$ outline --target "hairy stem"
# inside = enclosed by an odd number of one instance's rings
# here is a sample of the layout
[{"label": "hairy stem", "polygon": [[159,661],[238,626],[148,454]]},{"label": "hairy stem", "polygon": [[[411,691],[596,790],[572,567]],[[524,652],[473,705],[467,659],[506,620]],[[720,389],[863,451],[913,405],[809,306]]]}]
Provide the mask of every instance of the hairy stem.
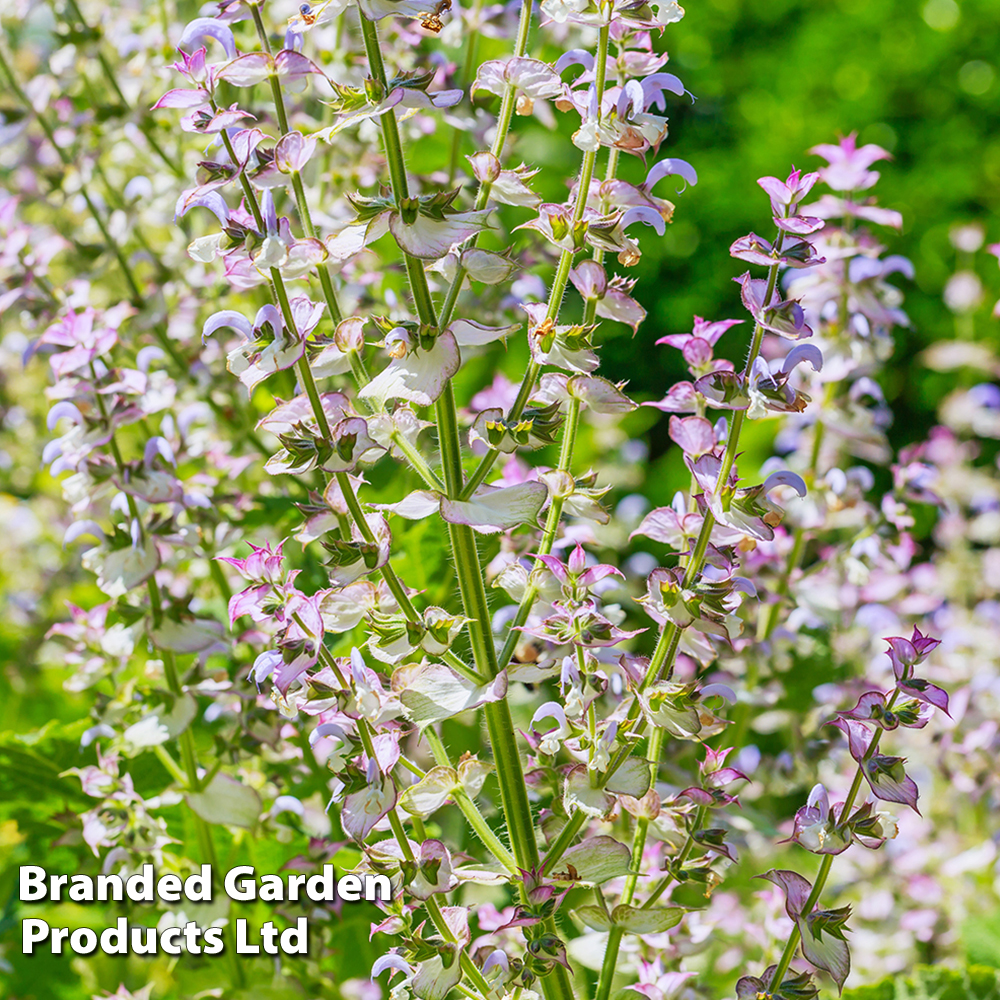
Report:
[{"label": "hairy stem", "polygon": [[[515,85],[508,82],[503,96],[496,129],[490,151],[497,160],[501,159],[510,129],[515,107]],[[446,294],[441,311],[441,322],[443,327],[447,326],[453,317],[458,298],[467,273],[459,260],[455,275]],[[530,29],[533,0],[522,0],[517,34],[512,58],[523,57],[527,50]],[[474,206],[475,210],[484,210],[488,205],[492,182],[483,181],[478,189]],[[470,245],[477,246],[479,237],[477,233]]]},{"label": "hairy stem", "polygon": [[[501,804],[516,863],[522,869],[537,868],[539,860],[533,819],[509,705],[506,698],[485,705],[485,714],[501,792]],[[464,611],[469,621],[469,633],[477,672],[485,678],[496,678],[499,672],[481,564],[473,530],[467,525],[448,524]],[[450,381],[435,404],[444,481],[448,497],[458,498],[462,492],[463,477],[456,405]],[[394,109],[381,116],[381,128],[393,197],[398,205],[409,193],[401,141]],[[422,261],[404,253],[404,260],[417,314],[422,324],[434,328],[438,324]],[[379,43],[377,25],[361,16],[361,24],[365,47],[373,77],[387,90],[387,80]],[[541,981],[548,1000],[565,1000],[573,996],[566,970],[558,966]]]},{"label": "hairy stem", "polygon": [[[472,799],[463,789],[457,789],[452,793],[456,804],[466,818],[473,830],[493,857],[511,873],[516,873],[517,869],[516,861],[510,851],[500,840],[490,827]],[[438,765],[448,767],[454,767],[440,737],[432,727],[427,727],[422,734],[426,740]]]},{"label": "hairy stem", "polygon": [[[417,862],[396,807],[394,806],[387,815],[393,833],[404,859],[411,864]],[[434,896],[429,896],[423,904],[435,928],[444,940],[454,944],[458,942],[446,921],[438,903]],[[489,995],[490,987],[482,973],[463,949],[458,953],[463,971],[485,997]],[[368,720],[362,717],[357,720],[358,734],[368,759],[376,759],[372,731]],[[347,688],[347,681],[333,657],[322,644],[319,649],[319,656],[324,665],[330,668],[343,687]],[[295,621],[308,633],[308,629],[297,615]]]},{"label": "hairy stem", "polygon": [[[295,199],[300,219],[307,236],[313,239],[317,238],[317,231],[313,223],[301,176],[297,170],[290,175]],[[332,319],[335,324],[340,322],[343,316],[334,288],[332,278],[327,264],[324,260],[316,267],[325,300]],[[280,130],[283,136],[289,133],[289,123],[280,83],[276,73],[272,72],[268,78]],[[258,3],[249,4],[260,43],[265,53],[271,55],[271,48]]]},{"label": "hairy stem", "polygon": [[[681,636],[681,630],[671,621],[662,630],[640,689],[644,689],[664,676],[671,675]],[[701,529],[690,559],[685,569],[683,587],[688,588],[695,582],[703,566],[715,521],[711,511],[706,510]],[[740,434],[746,411],[739,411],[735,415],[714,490],[717,494],[727,482],[736,458]],[[611,928],[597,1000],[607,1000],[611,986],[610,978],[606,979],[604,972],[611,976],[616,966],[622,937],[617,928]],[[760,350],[764,332],[760,323],[755,326],[744,375],[748,375]],[[654,730],[650,740],[649,756],[653,769],[654,782],[662,748],[662,730]],[[770,302],[777,280],[779,263],[776,259],[769,269],[764,302]],[[645,831],[638,822],[633,842],[633,858],[640,854],[645,841]],[[640,709],[638,698],[634,698],[627,719],[638,720]],[[782,235],[780,231],[775,246],[775,257],[780,253]],[[635,731],[646,728],[640,724]]]},{"label": "hairy stem", "polygon": [[[834,855],[827,854],[823,856],[813,887],[801,912],[808,914],[812,912],[821,897],[833,865]],[[801,939],[801,933],[796,923],[783,950],[771,979],[772,985],[779,986],[789,967]],[[862,762],[857,770],[840,813],[841,821],[848,816],[855,802],[863,784],[864,774]],[[863,757],[863,762],[869,761],[877,750],[883,730],[879,727],[874,733],[870,744]],[[887,709],[891,709],[899,694],[898,688],[887,701]]]},{"label": "hairy stem", "polygon": [[[595,1000],[608,1000],[617,966],[619,949],[624,935],[624,928],[616,924],[610,930],[598,984]],[[631,855],[631,869],[627,877],[621,900],[623,905],[630,905],[633,900],[638,881],[642,856],[648,832],[649,819],[639,818],[636,822],[636,826]],[[647,756],[651,771],[651,779],[654,786],[665,732],[660,729],[655,729],[649,741]]]}]

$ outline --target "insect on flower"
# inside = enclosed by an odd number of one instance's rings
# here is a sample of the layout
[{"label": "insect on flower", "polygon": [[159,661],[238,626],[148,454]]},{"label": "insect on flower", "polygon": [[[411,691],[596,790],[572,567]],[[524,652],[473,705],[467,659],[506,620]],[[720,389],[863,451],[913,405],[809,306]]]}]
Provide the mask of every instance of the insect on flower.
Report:
[{"label": "insect on flower", "polygon": [[438,33],[442,30],[444,25],[440,17],[441,14],[450,10],[452,6],[452,0],[439,0],[432,12],[421,15],[421,26],[426,30]]}]

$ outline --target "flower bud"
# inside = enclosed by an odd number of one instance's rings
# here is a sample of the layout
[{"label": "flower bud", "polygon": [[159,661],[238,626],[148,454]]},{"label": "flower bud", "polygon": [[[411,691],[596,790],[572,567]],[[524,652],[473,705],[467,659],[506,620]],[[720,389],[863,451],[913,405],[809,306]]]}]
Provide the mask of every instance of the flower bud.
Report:
[{"label": "flower bud", "polygon": [[276,145],[274,151],[274,163],[278,170],[287,174],[300,172],[314,153],[317,141],[315,136],[305,136],[296,130],[283,136]]},{"label": "flower bud", "polygon": [[492,184],[500,177],[501,167],[499,160],[492,153],[483,151],[467,157],[471,165],[474,177],[481,184]]}]

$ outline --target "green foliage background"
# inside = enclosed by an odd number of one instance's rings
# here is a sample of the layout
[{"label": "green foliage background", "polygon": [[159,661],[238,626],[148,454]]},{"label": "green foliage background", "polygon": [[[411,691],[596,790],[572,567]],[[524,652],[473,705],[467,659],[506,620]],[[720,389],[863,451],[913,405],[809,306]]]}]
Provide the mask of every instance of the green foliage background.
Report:
[{"label": "green foliage background", "polygon": [[[743,268],[727,255],[730,242],[751,229],[767,234],[767,202],[755,178],[818,165],[804,150],[856,129],[861,142],[878,142],[896,156],[881,168],[880,203],[903,212],[904,232],[891,240],[892,250],[912,258],[918,275],[905,294],[913,328],[900,334],[884,388],[897,420],[892,436],[897,447],[920,438],[933,421],[935,405],[957,380],[982,378],[972,372],[938,374],[921,367],[918,354],[928,344],[955,334],[955,321],[939,299],[957,261],[947,235],[953,224],[980,219],[991,242],[1000,238],[1000,5],[991,0],[688,0],[687,18],[668,32],[672,66],[699,100],[674,105],[666,155],[682,156],[697,167],[700,184],[678,195],[675,221],[662,241],[645,240],[646,255],[633,273],[650,317],[634,339],[622,328],[611,330],[603,349],[603,374],[630,382],[633,395],[656,399],[683,373],[674,352],[651,346],[659,335],[690,329],[692,313],[714,318],[740,315],[737,287],[729,280]],[[63,692],[61,671],[37,670],[34,659],[48,625],[62,617],[67,598],[87,606],[100,598],[92,586],[51,568],[65,558],[42,524],[37,536],[0,539],[0,600],[14,603],[38,573],[51,573],[29,627],[22,617],[4,615],[0,628],[0,933],[11,969],[0,969],[0,993],[25,998],[81,997],[127,974],[92,963],[84,972],[68,958],[33,962],[19,958],[16,865],[41,862],[54,871],[83,870],[90,853],[72,840],[49,849],[64,828],[53,817],[87,808],[77,782],[58,777],[62,770],[85,763],[78,744],[88,699]],[[14,472],[3,471],[3,504],[31,499],[40,518],[59,509],[58,488],[37,466],[43,440],[26,429],[6,441]],[[995,997],[995,976],[979,971],[968,980],[947,981],[925,974],[912,983],[889,983],[852,994],[858,1000]],[[988,288],[984,304],[959,333],[996,344],[998,325],[988,314],[1000,291],[996,260],[981,253],[962,265],[976,267]],[[566,146],[528,126],[517,150],[525,160],[564,176]],[[655,492],[668,477],[666,421],[645,410],[652,450],[645,489]],[[350,941],[343,957],[349,975],[362,975],[381,948],[367,942],[367,915],[356,907]],[[34,374],[0,377],[3,409],[13,405],[11,377],[20,393],[42,390],[38,368]],[[65,923],[104,923],[115,916],[92,908],[62,915]],[[220,965],[191,969],[199,988],[209,988],[223,975]],[[254,996],[286,995],[265,969],[266,992],[260,983]],[[162,786],[165,776],[138,770],[136,783]],[[225,861],[242,864],[252,853],[246,843]],[[321,992],[332,970],[315,969],[313,983]],[[633,181],[644,174],[634,159],[621,172]],[[978,961],[997,955],[996,947],[977,947]],[[256,858],[264,871],[267,845],[258,845]],[[454,733],[475,747],[477,733]],[[504,367],[517,367],[514,351]]]}]

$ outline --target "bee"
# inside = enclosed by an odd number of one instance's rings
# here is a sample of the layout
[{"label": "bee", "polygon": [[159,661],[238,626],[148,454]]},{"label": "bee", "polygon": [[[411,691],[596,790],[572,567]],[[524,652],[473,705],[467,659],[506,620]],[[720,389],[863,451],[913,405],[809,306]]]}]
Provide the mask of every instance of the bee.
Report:
[{"label": "bee", "polygon": [[301,27],[309,28],[315,25],[323,11],[329,4],[329,0],[325,0],[316,7],[314,7],[308,3],[302,3],[299,8],[298,14],[289,19],[289,24],[293,29]]},{"label": "bee", "polygon": [[437,33],[443,29],[443,24],[440,15],[452,8],[452,0],[438,0],[437,4],[432,12],[421,15],[421,24],[424,29]]}]

